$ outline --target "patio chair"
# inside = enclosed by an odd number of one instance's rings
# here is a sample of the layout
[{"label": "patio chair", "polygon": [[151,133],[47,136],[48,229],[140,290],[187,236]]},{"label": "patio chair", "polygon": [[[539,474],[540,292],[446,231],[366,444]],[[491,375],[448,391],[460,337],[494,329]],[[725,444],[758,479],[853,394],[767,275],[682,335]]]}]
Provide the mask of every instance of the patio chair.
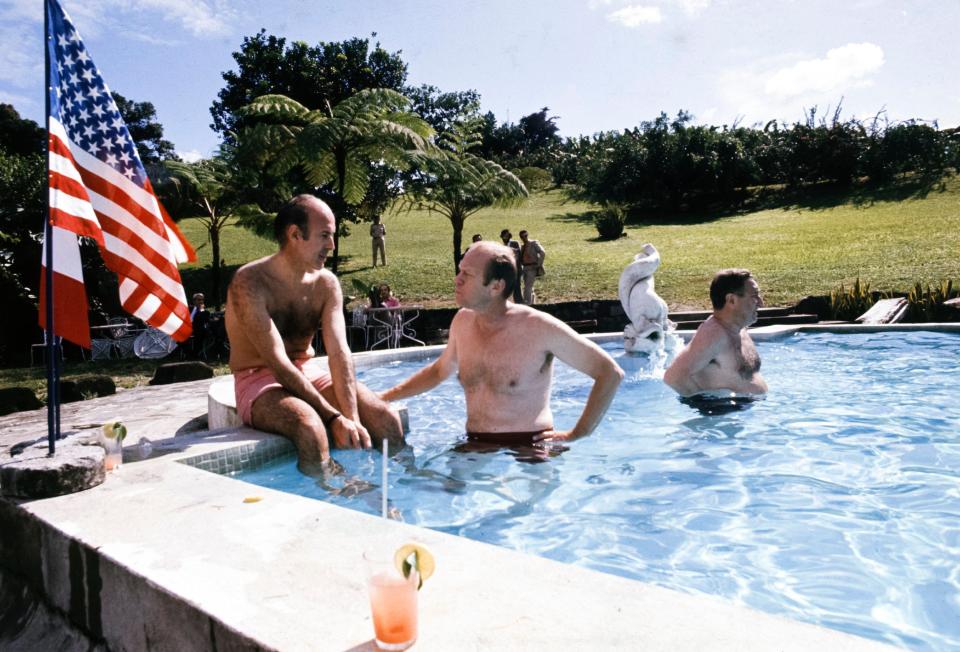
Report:
[{"label": "patio chair", "polygon": [[[370,332],[377,328],[369,322],[365,307],[355,307],[351,313],[351,319],[348,331],[360,330],[363,334],[364,340],[364,350],[368,350]],[[351,343],[352,345],[352,336]]]},{"label": "patio chair", "polygon": [[131,332],[131,325],[127,318],[123,317],[116,317],[108,319],[108,325],[113,326],[108,332],[113,339],[113,347],[118,358],[130,358],[135,356],[134,345],[137,335],[136,333]]}]

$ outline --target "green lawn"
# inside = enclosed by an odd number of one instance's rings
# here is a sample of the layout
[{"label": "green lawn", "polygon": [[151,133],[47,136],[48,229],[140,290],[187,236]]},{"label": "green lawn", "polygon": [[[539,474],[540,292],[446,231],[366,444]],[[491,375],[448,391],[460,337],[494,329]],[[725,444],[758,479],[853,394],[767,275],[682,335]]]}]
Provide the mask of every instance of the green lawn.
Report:
[{"label": "green lawn", "polygon": [[[707,306],[707,286],[713,273],[724,266],[750,267],[757,275],[769,305],[788,305],[809,294],[826,294],[841,283],[849,284],[858,276],[871,284],[872,289],[907,291],[917,281],[931,283],[946,279],[960,280],[960,179],[952,178],[943,191],[935,191],[922,198],[868,202],[822,197],[807,200],[818,208],[779,208],[691,223],[629,226],[626,237],[614,242],[599,242],[586,204],[566,201],[559,191],[536,195],[526,205],[511,210],[484,210],[468,219],[464,242],[476,231],[493,240],[504,226],[515,234],[526,227],[547,249],[547,276],[538,283],[538,298],[546,302],[615,297],[619,273],[645,242],[655,243],[664,261],[657,275],[657,291],[675,310]],[[354,225],[354,233],[341,241],[345,260],[341,268],[345,293],[352,294],[350,279],[389,283],[402,299],[426,304],[453,306],[452,228],[444,218],[422,212],[397,212],[386,215],[388,268],[371,269],[367,225]],[[147,383],[157,362],[131,360],[69,364],[63,377],[87,373],[108,373],[123,388]],[[274,243],[237,228],[228,228],[222,236],[223,253],[229,269],[276,250]],[[183,269],[187,293],[204,289],[210,257],[205,231],[197,220],[184,220],[180,226],[198,250],[200,263]],[[41,367],[0,370],[0,386],[28,385],[45,394],[45,371]],[[218,365],[217,374],[226,372],[225,365]]]},{"label": "green lawn", "polygon": [[[660,251],[663,263],[656,277],[656,290],[674,310],[707,306],[707,283],[717,269],[728,267],[748,267],[758,278],[769,305],[788,305],[807,295],[826,294],[841,283],[848,285],[858,276],[877,290],[908,291],[915,281],[934,282],[949,278],[960,281],[960,179],[952,178],[943,191],[933,191],[923,198],[865,203],[847,200],[822,208],[777,208],[699,222],[628,226],[627,237],[611,242],[599,241],[586,203],[567,201],[559,190],[537,195],[517,209],[486,209],[469,218],[464,231],[464,246],[475,232],[494,240],[504,226],[516,234],[524,227],[547,248],[547,276],[538,283],[537,294],[541,302],[615,297],[619,274],[645,242],[652,242]],[[403,300],[433,305],[453,306],[452,228],[445,218],[421,211],[388,213],[385,217],[388,267],[372,269],[367,225],[353,225],[353,233],[340,241],[345,258],[341,270],[345,293],[353,294],[351,280],[389,283]],[[228,228],[223,236],[223,256],[231,267],[274,251],[275,244],[236,228]],[[180,222],[186,235],[199,249],[200,265],[209,265],[209,249],[202,226],[195,220]],[[200,281],[196,271],[184,270],[188,295]]]}]

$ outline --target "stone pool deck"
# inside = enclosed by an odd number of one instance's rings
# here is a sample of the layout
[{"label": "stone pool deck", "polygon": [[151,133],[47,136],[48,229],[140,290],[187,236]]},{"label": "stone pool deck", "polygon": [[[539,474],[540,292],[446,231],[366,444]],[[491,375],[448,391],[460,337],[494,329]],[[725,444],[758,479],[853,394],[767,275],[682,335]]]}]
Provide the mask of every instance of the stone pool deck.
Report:
[{"label": "stone pool deck", "polygon": [[[410,539],[428,544],[437,556],[437,572],[420,593],[420,636],[414,650],[486,649],[797,650],[878,650],[891,648],[873,641],[751,610],[718,598],[690,595],[348,510],[322,502],[262,488],[178,462],[189,457],[223,465],[285,448],[284,440],[246,428],[206,429],[208,380],[124,391],[115,395],[62,407],[63,431],[73,437],[110,418],[120,418],[130,429],[125,465],[91,490],[30,502],[0,497],[0,570],[43,597],[53,618],[111,649],[374,650],[361,553],[369,549],[390,550]],[[45,410],[0,417],[0,464],[10,463],[9,447],[46,433]],[[139,437],[151,439],[152,456],[135,462]],[[357,355],[358,368],[376,363],[392,352]],[[8,632],[0,632],[0,640],[17,649]],[[425,349],[412,349],[402,355],[419,358]],[[60,649],[89,649],[83,641]]]}]

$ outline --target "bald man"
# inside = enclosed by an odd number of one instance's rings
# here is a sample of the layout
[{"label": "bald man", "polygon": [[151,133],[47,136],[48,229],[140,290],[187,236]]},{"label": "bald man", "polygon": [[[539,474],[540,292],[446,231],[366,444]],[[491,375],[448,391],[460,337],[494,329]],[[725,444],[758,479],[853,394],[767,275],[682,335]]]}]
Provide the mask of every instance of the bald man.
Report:
[{"label": "bald man", "polygon": [[[438,359],[403,382],[383,393],[382,398],[390,401],[413,396],[433,388],[455,372],[465,392],[467,411],[466,435],[473,440],[509,446],[522,446],[549,440],[572,440],[590,434],[598,425],[610,403],[623,376],[622,370],[610,356],[596,345],[550,315],[510,301],[517,278],[516,254],[509,248],[489,241],[473,244],[461,262],[455,285],[456,302],[461,308],[452,321],[448,344]],[[555,430],[549,401],[555,357],[592,378],[593,386],[581,415],[572,429],[564,431]]]},{"label": "bald man", "polygon": [[[356,381],[351,354],[346,343],[342,293],[338,279],[323,266],[334,246],[335,219],[328,205],[311,195],[299,195],[282,207],[274,220],[274,231],[280,245],[278,253],[244,265],[237,271],[229,285],[225,324],[231,346],[229,364],[234,375],[237,409],[243,423],[265,431],[281,434],[296,444],[301,472],[314,473],[332,469],[330,446],[345,448],[369,447],[384,437],[402,442],[402,428],[398,414],[372,392]],[[329,374],[315,364],[312,342],[319,328],[328,357]]]}]

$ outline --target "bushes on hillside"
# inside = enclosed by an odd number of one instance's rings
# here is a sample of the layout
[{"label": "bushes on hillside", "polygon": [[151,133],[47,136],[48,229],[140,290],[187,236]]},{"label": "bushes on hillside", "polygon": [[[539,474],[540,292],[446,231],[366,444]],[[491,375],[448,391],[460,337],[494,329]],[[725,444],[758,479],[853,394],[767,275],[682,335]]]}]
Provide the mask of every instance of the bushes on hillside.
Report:
[{"label": "bushes on hillside", "polygon": [[557,183],[574,183],[577,197],[598,203],[614,202],[642,210],[667,210],[673,213],[707,208],[724,210],[736,207],[750,187],[776,185],[797,188],[810,183],[830,183],[844,186],[863,181],[874,184],[887,183],[898,175],[912,173],[928,180],[937,179],[960,164],[960,135],[956,129],[946,130],[916,121],[888,124],[877,118],[867,123],[853,119],[841,121],[837,110],[830,120],[818,118],[814,108],[804,122],[788,126],[771,122],[761,128],[693,125],[691,115],[681,110],[673,120],[664,114],[633,129],[601,133],[589,138],[567,139],[555,157],[551,170]]}]

